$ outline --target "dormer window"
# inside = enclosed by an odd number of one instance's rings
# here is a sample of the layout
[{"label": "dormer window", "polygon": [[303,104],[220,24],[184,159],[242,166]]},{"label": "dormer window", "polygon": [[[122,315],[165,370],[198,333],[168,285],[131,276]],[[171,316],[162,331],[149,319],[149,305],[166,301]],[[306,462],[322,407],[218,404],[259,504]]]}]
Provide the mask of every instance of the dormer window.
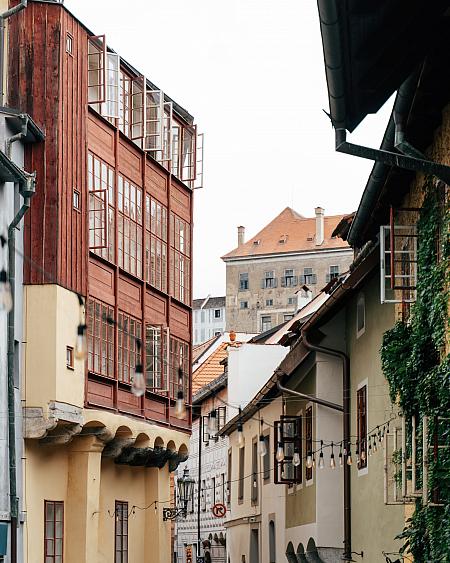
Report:
[{"label": "dormer window", "polygon": [[281,235],[278,242],[280,244],[285,244],[287,242],[288,236],[288,235],[284,234],[286,235]]},{"label": "dormer window", "polygon": [[253,241],[253,245],[256,246],[260,245],[260,241],[261,243],[260,239],[257,239]]}]

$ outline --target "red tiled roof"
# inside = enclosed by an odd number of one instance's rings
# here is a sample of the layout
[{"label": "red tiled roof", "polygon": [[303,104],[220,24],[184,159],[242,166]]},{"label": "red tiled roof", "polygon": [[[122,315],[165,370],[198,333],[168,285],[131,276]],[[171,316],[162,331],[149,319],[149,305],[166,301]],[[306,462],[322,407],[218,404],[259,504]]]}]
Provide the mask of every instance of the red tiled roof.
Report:
[{"label": "red tiled roof", "polygon": [[286,207],[282,212],[257,234],[245,243],[223,256],[222,259],[226,260],[236,258],[272,254],[278,254],[303,251],[313,251],[329,249],[350,248],[348,244],[339,238],[332,238],[332,233],[336,227],[345,215],[324,216],[324,242],[320,245],[316,245],[315,241],[316,225],[316,218],[305,218],[289,207]]},{"label": "red tiled roof", "polygon": [[205,385],[209,383],[221,375],[224,371],[224,367],[220,362],[227,357],[227,347],[231,344],[228,342],[224,342],[218,346],[218,347],[194,372],[192,378],[192,394],[195,395],[195,393]]}]

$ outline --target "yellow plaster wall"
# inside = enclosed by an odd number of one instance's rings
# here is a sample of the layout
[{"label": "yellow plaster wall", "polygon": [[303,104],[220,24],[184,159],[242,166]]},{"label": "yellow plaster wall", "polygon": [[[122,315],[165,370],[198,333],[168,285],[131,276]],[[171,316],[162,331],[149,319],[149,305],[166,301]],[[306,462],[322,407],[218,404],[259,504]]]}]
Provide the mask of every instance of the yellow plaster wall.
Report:
[{"label": "yellow plaster wall", "polygon": [[74,369],[69,369],[66,365],[66,346],[75,347],[77,326],[80,318],[80,311],[77,298],[75,294],[57,285],[32,285],[24,287],[24,313],[25,365],[24,393],[27,407],[42,407],[46,414],[49,401],[55,400],[82,407],[84,402],[84,361],[74,359]]}]

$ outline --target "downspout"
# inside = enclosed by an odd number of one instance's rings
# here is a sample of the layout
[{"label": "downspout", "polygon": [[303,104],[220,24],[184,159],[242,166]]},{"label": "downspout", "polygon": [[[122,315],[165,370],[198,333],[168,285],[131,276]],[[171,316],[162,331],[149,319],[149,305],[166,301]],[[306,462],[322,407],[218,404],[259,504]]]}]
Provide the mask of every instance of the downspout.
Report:
[{"label": "downspout", "polygon": [[[15,373],[15,307],[8,313],[7,352],[7,382],[8,404],[8,439],[9,461],[10,505],[10,515],[11,527],[10,532],[11,542],[11,563],[17,563],[17,536],[19,500],[17,496],[16,446],[14,377]],[[31,188],[27,184],[21,186],[26,194],[21,207],[8,227],[8,276],[14,303],[16,295],[15,290],[15,234],[16,228],[30,207],[30,200],[35,188]],[[6,155],[11,159],[11,149],[12,143],[19,140],[27,134],[28,116],[23,122],[22,131],[6,140],[5,147]],[[30,181],[34,184],[35,175],[29,175]]]},{"label": "downspout", "polygon": [[[307,331],[302,329],[301,334],[302,338],[302,342],[306,348],[312,351],[323,353],[341,359],[343,363],[343,434],[344,446],[349,445],[350,439],[350,361],[348,356],[343,352],[313,344],[308,339]],[[344,560],[351,560],[351,499],[350,466],[344,463]]]},{"label": "downspout", "polygon": [[203,417],[200,409],[199,420],[199,433],[198,450],[199,454],[198,469],[198,483],[197,516],[197,540],[196,561],[200,556],[201,532],[201,482],[201,457],[202,445],[203,423]]},{"label": "downspout", "polygon": [[19,4],[12,8],[1,14],[0,15],[0,78],[1,82],[0,95],[0,106],[4,106],[4,94],[3,90],[4,82],[4,71],[5,63],[4,58],[5,50],[4,46],[5,32],[5,20],[14,15],[22,10],[27,7],[28,0],[21,0]]},{"label": "downspout", "polygon": [[315,403],[328,408],[341,412],[343,412],[343,406],[316,397],[293,390],[287,388],[281,385],[278,380],[277,385],[278,388],[281,392],[295,396],[310,402]]}]

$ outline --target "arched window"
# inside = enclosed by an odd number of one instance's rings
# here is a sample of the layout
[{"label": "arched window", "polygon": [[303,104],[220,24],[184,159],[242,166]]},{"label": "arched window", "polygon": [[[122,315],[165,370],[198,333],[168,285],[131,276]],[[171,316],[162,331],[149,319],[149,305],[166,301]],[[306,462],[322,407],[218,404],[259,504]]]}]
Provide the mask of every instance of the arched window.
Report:
[{"label": "arched window", "polygon": [[276,563],[276,536],[275,525],[274,521],[271,520],[269,523],[269,562],[272,563]]}]

